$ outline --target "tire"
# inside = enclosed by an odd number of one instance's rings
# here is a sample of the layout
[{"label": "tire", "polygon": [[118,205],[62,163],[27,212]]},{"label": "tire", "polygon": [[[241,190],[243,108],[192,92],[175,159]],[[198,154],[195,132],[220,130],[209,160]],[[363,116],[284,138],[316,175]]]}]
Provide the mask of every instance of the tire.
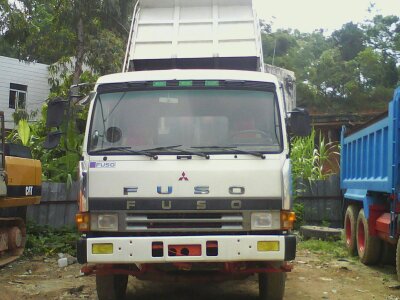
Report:
[{"label": "tire", "polygon": [[278,272],[274,273],[259,273],[258,278],[259,276],[259,300],[282,300],[284,296],[286,276],[286,272]]},{"label": "tire", "polygon": [[381,240],[378,238],[370,235],[369,232],[368,221],[365,217],[364,211],[365,210],[361,209],[358,216],[357,221],[357,251],[361,262],[366,265],[371,265],[375,264],[379,261],[381,249]]},{"label": "tire", "polygon": [[387,242],[383,242],[382,245],[381,257],[380,262],[385,265],[395,265],[396,263],[396,245],[391,244]]},{"label": "tire", "polygon": [[359,212],[359,208],[355,205],[349,205],[346,210],[344,221],[344,230],[346,249],[347,247],[348,252],[351,256],[355,256],[357,253],[356,229],[356,224]]},{"label": "tire", "polygon": [[398,281],[400,281],[400,240],[399,238],[397,242],[396,253],[396,269]]},{"label": "tire", "polygon": [[96,287],[98,298],[100,300],[117,300],[124,299],[126,292],[128,280],[128,275],[115,275],[96,275]]}]

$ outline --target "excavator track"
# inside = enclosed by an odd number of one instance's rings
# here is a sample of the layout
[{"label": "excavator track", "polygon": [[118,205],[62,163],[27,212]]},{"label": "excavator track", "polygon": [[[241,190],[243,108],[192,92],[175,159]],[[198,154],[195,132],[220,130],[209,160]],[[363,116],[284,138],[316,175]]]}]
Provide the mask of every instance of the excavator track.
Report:
[{"label": "excavator track", "polygon": [[26,242],[26,227],[25,223],[26,213],[26,207],[20,207],[7,210],[3,209],[0,210],[0,267],[4,266],[16,260],[23,254]]},{"label": "excavator track", "polygon": [[23,253],[25,247],[26,239],[26,228],[24,220],[20,218],[0,218],[0,267],[5,265],[15,260],[20,257]]}]

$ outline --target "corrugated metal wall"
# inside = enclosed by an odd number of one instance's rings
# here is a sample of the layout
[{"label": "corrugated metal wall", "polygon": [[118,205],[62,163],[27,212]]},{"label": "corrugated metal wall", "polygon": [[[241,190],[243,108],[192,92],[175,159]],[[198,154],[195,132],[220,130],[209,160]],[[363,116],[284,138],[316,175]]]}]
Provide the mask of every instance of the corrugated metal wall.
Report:
[{"label": "corrugated metal wall", "polygon": [[[318,225],[326,221],[331,227],[342,227],[343,219],[343,202],[339,184],[339,175],[334,175],[325,180],[311,182],[298,182],[298,187],[301,187],[301,191],[295,202],[304,204],[304,214],[303,218],[306,224],[311,225]],[[40,205],[28,206],[27,219],[42,225],[49,225],[55,227],[61,227],[65,225],[75,225],[75,215],[78,210],[77,202],[79,189],[77,181],[68,189],[66,183],[54,183],[44,182],[42,186],[42,199]]]},{"label": "corrugated metal wall", "polygon": [[322,223],[326,223],[333,227],[343,227],[343,201],[340,188],[340,180],[338,175],[334,175],[325,180],[315,181],[310,182],[306,181],[298,181],[298,187],[301,190],[295,202],[304,204],[304,214],[303,218],[306,225],[321,225]]},{"label": "corrugated metal wall", "polygon": [[41,225],[49,225],[53,227],[61,227],[65,225],[75,225],[75,215],[78,211],[78,207],[77,203],[79,187],[77,182],[73,183],[71,187],[67,190],[67,184],[63,183],[56,183],[44,182],[42,185],[42,199],[40,204],[29,206],[27,212],[27,219],[35,222]]}]

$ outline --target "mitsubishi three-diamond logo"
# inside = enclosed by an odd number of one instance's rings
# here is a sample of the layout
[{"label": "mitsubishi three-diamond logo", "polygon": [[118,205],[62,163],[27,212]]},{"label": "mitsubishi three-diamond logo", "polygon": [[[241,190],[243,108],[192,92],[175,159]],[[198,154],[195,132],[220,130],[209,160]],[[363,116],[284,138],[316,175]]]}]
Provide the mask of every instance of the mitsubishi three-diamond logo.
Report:
[{"label": "mitsubishi three-diamond logo", "polygon": [[182,172],[181,177],[180,176],[179,181],[189,181],[188,177],[187,177],[185,172]]}]

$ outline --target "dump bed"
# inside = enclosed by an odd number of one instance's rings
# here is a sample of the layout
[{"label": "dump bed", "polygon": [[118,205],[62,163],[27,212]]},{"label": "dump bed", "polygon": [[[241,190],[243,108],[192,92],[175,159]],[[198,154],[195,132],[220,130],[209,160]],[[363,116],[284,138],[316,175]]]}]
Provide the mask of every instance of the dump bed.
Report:
[{"label": "dump bed", "polygon": [[130,40],[127,60],[130,70],[145,70],[183,68],[197,69],[201,68],[238,69],[260,71],[263,67],[261,40],[258,20],[253,9],[252,0],[140,0],[134,19],[133,33]]},{"label": "dump bed", "polygon": [[389,107],[387,115],[370,125],[350,134],[346,134],[346,129],[343,127],[341,141],[341,188],[345,190],[348,198],[356,199],[358,195],[365,195],[368,191],[388,193],[398,193],[399,178],[400,126],[400,87],[395,90],[393,101],[389,102]]}]

